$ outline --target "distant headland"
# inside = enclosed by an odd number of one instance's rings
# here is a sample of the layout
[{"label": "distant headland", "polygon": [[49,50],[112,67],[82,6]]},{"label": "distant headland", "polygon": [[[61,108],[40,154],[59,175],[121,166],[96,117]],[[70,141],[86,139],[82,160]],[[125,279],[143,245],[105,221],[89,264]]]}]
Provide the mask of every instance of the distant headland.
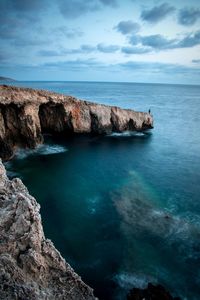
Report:
[{"label": "distant headland", "polygon": [[0,76],[0,81],[9,82],[15,82],[16,80],[11,78]]}]

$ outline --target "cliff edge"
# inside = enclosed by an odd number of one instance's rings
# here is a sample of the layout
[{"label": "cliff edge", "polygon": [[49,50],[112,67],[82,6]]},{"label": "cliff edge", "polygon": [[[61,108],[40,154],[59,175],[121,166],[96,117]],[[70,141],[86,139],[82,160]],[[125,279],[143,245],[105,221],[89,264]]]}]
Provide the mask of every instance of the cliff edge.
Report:
[{"label": "cliff edge", "polygon": [[11,181],[7,178],[5,169],[0,159],[0,253],[0,298],[6,300],[21,299],[38,300],[42,300],[46,299],[51,300],[59,299],[90,300],[96,299],[91,288],[87,286],[66,262],[55,248],[50,240],[45,239],[39,211],[39,205],[33,197],[29,195],[27,188],[24,186],[21,180],[16,178]]},{"label": "cliff edge", "polygon": [[134,131],[140,131],[153,128],[153,117],[148,113],[140,112],[136,112],[132,110],[122,109],[118,107],[102,105],[80,100],[73,97],[46,91],[15,87],[4,85],[0,85],[0,157],[5,160],[11,158],[16,147],[24,147],[33,148],[43,141],[43,133],[60,134],[67,136],[71,134],[109,134],[113,132]]}]

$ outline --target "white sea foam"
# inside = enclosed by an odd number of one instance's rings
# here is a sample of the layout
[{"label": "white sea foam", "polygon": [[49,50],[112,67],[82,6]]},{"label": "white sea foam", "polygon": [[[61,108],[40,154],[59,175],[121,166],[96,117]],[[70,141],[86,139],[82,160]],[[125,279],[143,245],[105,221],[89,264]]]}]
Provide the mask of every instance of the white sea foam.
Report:
[{"label": "white sea foam", "polygon": [[114,279],[118,284],[121,288],[129,290],[130,289],[136,287],[134,288],[139,288],[143,289],[146,288],[149,282],[157,284],[157,280],[154,278],[150,276],[148,276],[144,274],[140,274],[123,272],[121,273],[116,275]]},{"label": "white sea foam", "polygon": [[54,154],[63,153],[69,150],[65,147],[60,145],[42,145],[44,146],[39,149],[39,154],[45,155],[49,155]]},{"label": "white sea foam", "polygon": [[113,132],[113,133],[107,136],[111,137],[124,137],[139,136],[143,136],[146,134],[142,132],[140,132],[125,131],[121,133],[117,132]]},{"label": "white sea foam", "polygon": [[56,154],[63,153],[69,150],[65,147],[60,145],[51,145],[43,144],[45,145],[40,145],[35,149],[20,149],[16,151],[15,157],[18,159],[23,159],[31,155],[37,155],[35,154],[44,155],[51,155]]}]

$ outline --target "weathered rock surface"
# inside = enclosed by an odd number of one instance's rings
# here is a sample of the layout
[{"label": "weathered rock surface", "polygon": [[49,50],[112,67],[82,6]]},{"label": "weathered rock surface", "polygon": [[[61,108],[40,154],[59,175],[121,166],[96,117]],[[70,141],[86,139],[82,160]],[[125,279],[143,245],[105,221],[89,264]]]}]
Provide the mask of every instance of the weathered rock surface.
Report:
[{"label": "weathered rock surface", "polygon": [[0,159],[0,299],[8,300],[12,300],[16,299],[21,300],[43,300],[68,299],[81,300],[85,299],[89,300],[95,299],[92,289],[88,287],[66,262],[55,248],[51,241],[46,239],[44,235],[39,212],[39,205],[33,197],[29,195],[28,191],[19,178],[11,181],[7,178],[3,164]]},{"label": "weathered rock surface", "polygon": [[42,133],[63,134],[65,135],[78,133],[85,134],[91,133],[96,134],[107,134],[112,132],[137,131],[148,129],[153,127],[153,118],[149,113],[137,112],[116,107],[107,106],[79,100],[73,97],[45,91],[1,85],[0,88],[0,156],[4,159],[9,159],[13,154],[14,149],[19,146],[33,148],[43,141]]}]

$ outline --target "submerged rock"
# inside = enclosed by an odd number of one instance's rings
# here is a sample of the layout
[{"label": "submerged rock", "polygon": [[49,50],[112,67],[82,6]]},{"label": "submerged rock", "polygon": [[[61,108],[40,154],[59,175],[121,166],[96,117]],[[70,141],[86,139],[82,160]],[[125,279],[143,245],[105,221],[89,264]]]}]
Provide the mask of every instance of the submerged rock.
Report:
[{"label": "submerged rock", "polygon": [[10,86],[2,85],[0,89],[0,157],[6,160],[12,157],[14,149],[20,146],[29,148],[33,148],[43,142],[43,134],[46,133],[67,135],[72,134],[109,134],[113,132],[136,131],[140,131],[153,128],[153,117],[148,113],[140,112],[136,112],[132,110],[125,109],[82,101],[71,96],[66,96],[50,92],[25,88],[19,88]]},{"label": "submerged rock", "polygon": [[60,299],[89,300],[96,299],[91,288],[89,288],[66,262],[55,248],[52,242],[45,238],[42,225],[39,211],[40,207],[34,198],[29,194],[27,189],[23,184],[21,180],[16,178],[10,181],[7,177],[5,169],[0,159],[0,254],[0,299],[9,300],[18,299],[41,300],[46,299],[51,300]]},{"label": "submerged rock", "polygon": [[134,288],[130,291],[127,297],[127,300],[182,300],[178,297],[172,297],[168,291],[166,291],[164,287],[160,285],[154,285],[150,283],[149,283],[147,288],[144,289]]}]

